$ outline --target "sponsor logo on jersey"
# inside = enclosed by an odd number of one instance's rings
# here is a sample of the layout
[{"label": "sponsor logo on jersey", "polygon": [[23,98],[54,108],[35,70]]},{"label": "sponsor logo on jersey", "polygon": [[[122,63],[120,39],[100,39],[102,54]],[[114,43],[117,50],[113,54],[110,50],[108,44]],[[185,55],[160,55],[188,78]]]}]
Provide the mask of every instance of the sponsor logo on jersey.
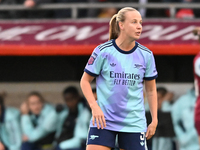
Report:
[{"label": "sponsor logo on jersey", "polygon": [[113,81],[114,85],[121,85],[134,86],[137,80],[140,80],[140,74],[130,73],[122,72],[118,72],[110,71],[110,78],[114,80]]},{"label": "sponsor logo on jersey", "polygon": [[139,80],[140,79],[140,75],[138,74],[133,73],[119,72],[110,71],[110,78],[115,78],[128,79],[132,79]]},{"label": "sponsor logo on jersey", "polygon": [[141,69],[139,68],[143,67],[143,65],[137,64],[136,63],[134,68]]},{"label": "sponsor logo on jersey", "polygon": [[95,135],[90,135],[90,139],[93,140],[97,138],[99,138],[99,136]]}]

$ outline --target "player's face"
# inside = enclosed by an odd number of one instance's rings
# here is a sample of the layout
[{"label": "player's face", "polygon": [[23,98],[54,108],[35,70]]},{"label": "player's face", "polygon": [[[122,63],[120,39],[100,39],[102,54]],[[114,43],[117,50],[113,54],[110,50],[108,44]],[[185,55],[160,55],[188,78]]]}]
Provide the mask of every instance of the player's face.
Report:
[{"label": "player's face", "polygon": [[28,99],[28,105],[31,112],[36,115],[39,115],[42,109],[43,105],[43,104],[40,99],[40,98],[34,95],[32,97],[31,95]]},{"label": "player's face", "polygon": [[137,11],[129,11],[125,13],[125,20],[122,24],[122,29],[121,27],[122,33],[123,31],[125,35],[126,33],[126,36],[133,39],[134,40],[138,40],[141,34],[142,30],[142,19],[140,13]]}]

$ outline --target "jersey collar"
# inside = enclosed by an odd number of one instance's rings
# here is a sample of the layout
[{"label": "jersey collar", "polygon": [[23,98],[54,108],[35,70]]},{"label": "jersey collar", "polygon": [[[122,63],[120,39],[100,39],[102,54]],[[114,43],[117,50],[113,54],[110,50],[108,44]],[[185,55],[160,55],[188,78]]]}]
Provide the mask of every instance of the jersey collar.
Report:
[{"label": "jersey collar", "polygon": [[129,51],[125,51],[119,48],[116,43],[114,38],[112,41],[115,48],[121,53],[125,54],[129,54],[135,51],[138,46],[138,44],[139,43],[135,42],[135,46]]}]

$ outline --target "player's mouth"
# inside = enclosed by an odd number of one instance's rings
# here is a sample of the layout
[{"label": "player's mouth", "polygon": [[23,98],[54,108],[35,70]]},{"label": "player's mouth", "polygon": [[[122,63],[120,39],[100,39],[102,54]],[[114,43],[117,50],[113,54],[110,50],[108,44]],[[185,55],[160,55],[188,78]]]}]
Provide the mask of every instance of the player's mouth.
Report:
[{"label": "player's mouth", "polygon": [[136,32],[136,35],[139,36],[140,36],[141,32]]}]

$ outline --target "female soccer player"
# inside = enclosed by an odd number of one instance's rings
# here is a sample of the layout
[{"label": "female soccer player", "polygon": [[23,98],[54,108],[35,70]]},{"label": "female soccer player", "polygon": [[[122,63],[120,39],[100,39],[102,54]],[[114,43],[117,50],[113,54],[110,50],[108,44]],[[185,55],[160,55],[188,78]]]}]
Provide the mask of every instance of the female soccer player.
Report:
[{"label": "female soccer player", "polygon": [[[155,78],[157,77],[157,72],[153,55],[151,51],[137,42],[142,32],[142,19],[140,14],[136,9],[129,7],[125,7],[112,17],[110,23],[110,34],[109,41],[96,47],[89,60],[84,71],[85,71],[80,82],[82,90],[89,104],[92,111],[92,118],[88,135],[87,144],[87,150],[109,150],[115,146],[115,141],[117,135],[118,137],[118,142],[120,149],[131,150],[145,150],[145,146],[146,138],[149,139],[154,135],[157,124],[157,98]],[[149,104],[152,118],[152,122],[147,129],[143,99],[143,81],[145,86],[146,94]],[[94,98],[90,84],[96,76],[97,98],[97,102]]]}]

